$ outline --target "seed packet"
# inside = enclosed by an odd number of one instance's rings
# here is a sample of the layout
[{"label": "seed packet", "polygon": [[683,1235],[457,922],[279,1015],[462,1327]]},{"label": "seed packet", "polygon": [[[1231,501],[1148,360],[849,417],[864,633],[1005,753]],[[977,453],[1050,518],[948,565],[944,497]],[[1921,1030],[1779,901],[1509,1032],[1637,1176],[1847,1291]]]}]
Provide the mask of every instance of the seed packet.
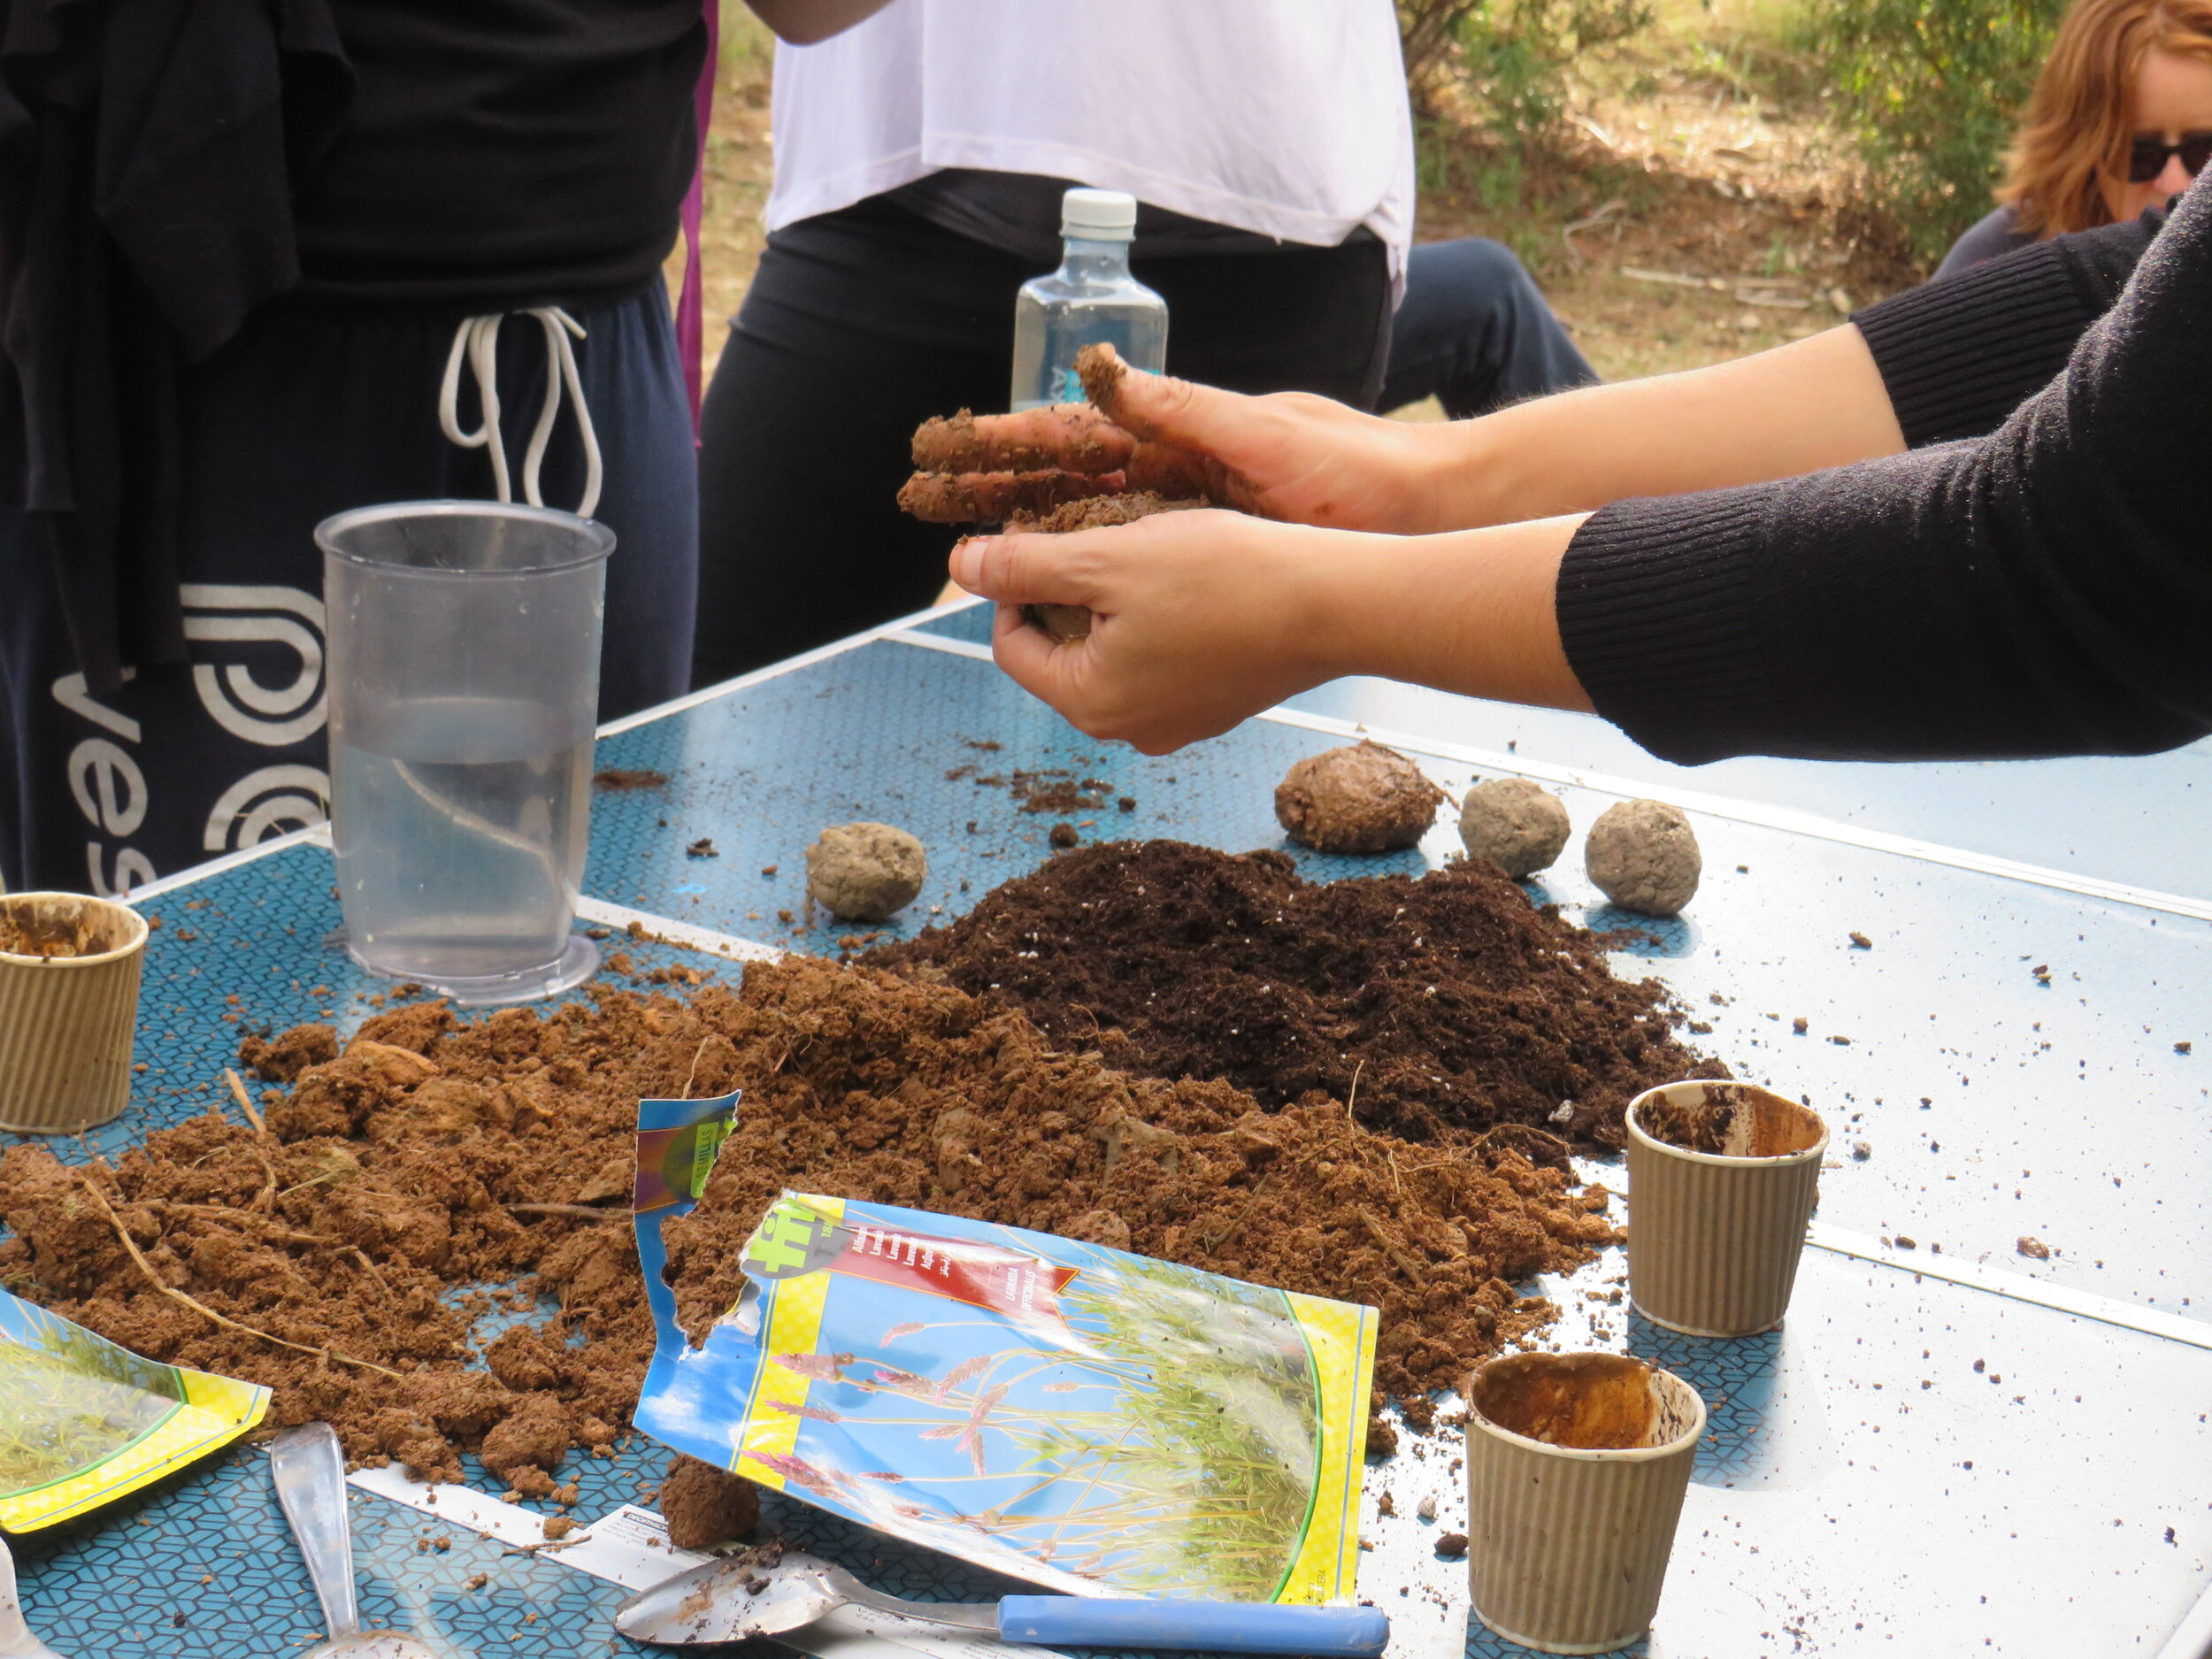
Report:
[{"label": "seed packet", "polygon": [[0,1528],[22,1533],[67,1520],[141,1487],[242,1435],[260,1421],[270,1402],[267,1387],[148,1360],[67,1320],[0,1290]]},{"label": "seed packet", "polygon": [[646,1102],[641,1111],[637,1234],[659,1336],[635,1424],[667,1445],[861,1524],[1064,1593],[1308,1603],[1352,1596],[1356,1522],[1377,1320],[1375,1310],[1236,1281],[1178,1264],[1022,1229],[874,1203],[787,1191],[749,1238],[744,1293],[695,1348],[676,1325],[659,1225],[690,1209],[705,1179],[695,1146],[733,1102]]}]

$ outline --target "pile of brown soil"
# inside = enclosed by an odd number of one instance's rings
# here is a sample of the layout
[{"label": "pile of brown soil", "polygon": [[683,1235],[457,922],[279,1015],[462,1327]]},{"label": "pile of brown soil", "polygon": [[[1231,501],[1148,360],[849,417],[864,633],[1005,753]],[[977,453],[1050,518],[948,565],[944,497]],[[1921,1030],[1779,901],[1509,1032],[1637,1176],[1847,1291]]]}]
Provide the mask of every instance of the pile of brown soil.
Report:
[{"label": "pile of brown soil", "polygon": [[940,983],[799,960],[748,967],[741,1002],[710,991],[696,1003],[737,1046],[726,1073],[749,1091],[698,1210],[665,1228],[680,1318],[699,1337],[742,1289],[739,1255],[752,1229],[784,1187],[947,1212],[1095,1241],[1267,1285],[1379,1307],[1378,1389],[1411,1401],[1455,1382],[1464,1366],[1554,1317],[1549,1302],[1517,1296],[1508,1281],[1579,1264],[1615,1236],[1601,1187],[1579,1193],[1556,1153],[1547,1138],[1512,1131],[1481,1148],[1417,1146],[1356,1124],[1334,1101],[1267,1111],[1249,1094],[1222,1082],[1131,1078],[1093,1054],[1056,1053],[1029,1018]]},{"label": "pile of brown soil", "polygon": [[1353,1102],[1360,1122],[1422,1142],[1508,1123],[1535,1126],[1581,1143],[1619,1146],[1625,1104],[1646,1087],[1689,1077],[1727,1077],[1726,1068],[1674,1040],[1663,986],[1616,979],[1595,935],[1566,923],[1486,862],[1462,862],[1417,879],[1390,875],[1310,884],[1277,851],[1235,855],[1161,841],[1089,846],[998,887],[956,923],[870,952],[863,960],[883,966],[935,968],[961,988],[1019,1007],[1060,1045],[1095,1047],[1115,1067],[1155,1077],[1222,1079],[1274,1109],[1317,1095]]},{"label": "pile of brown soil", "polygon": [[[627,1220],[637,1100],[680,1091],[694,1060],[714,1064],[709,1024],[670,998],[609,994],[546,1019],[517,1009],[461,1028],[443,1004],[418,1004],[371,1019],[342,1056],[329,1026],[302,1026],[269,1043],[249,1039],[243,1056],[265,1078],[294,1087],[263,1094],[265,1132],[214,1112],[152,1134],[113,1165],[65,1166],[42,1147],[16,1146],[0,1158],[0,1209],[14,1235],[0,1245],[0,1279],[49,1307],[143,1355],[272,1385],[275,1425],[330,1419],[354,1460],[399,1459],[420,1475],[458,1478],[457,1448],[477,1448],[494,1472],[526,1496],[567,1495],[552,1477],[572,1447],[608,1448],[626,1426],[653,1341]],[[489,1371],[467,1369],[471,1323],[488,1311],[534,1312],[541,1288],[563,1304],[550,1330],[511,1329],[483,1350]]]},{"label": "pile of brown soil", "polygon": [[[1507,1135],[1475,1150],[1413,1145],[1355,1125],[1333,1102],[1271,1112],[1229,1084],[1130,1078],[1093,1055],[1060,1054],[1026,1018],[944,985],[796,958],[748,967],[742,994],[710,985],[689,997],[609,992],[546,1018],[516,1009],[462,1027],[442,1004],[415,1005],[373,1018],[341,1055],[329,1027],[305,1026],[245,1050],[264,1078],[292,1085],[263,1094],[265,1131],[213,1113],[155,1133],[116,1163],[66,1167],[43,1148],[16,1146],[0,1159],[0,1207],[15,1235],[0,1245],[0,1277],[27,1295],[142,1354],[272,1385],[274,1425],[330,1419],[352,1457],[453,1479],[467,1448],[523,1496],[573,1497],[556,1477],[572,1448],[607,1448],[626,1425],[653,1342],[626,1215],[637,1099],[747,1090],[739,1124],[699,1212],[674,1228],[680,1304],[695,1330],[725,1310],[736,1293],[736,1248],[784,1186],[910,1205],[1092,1238],[1264,1283],[1380,1306],[1380,1389],[1413,1399],[1553,1316],[1549,1303],[1516,1296],[1508,1281],[1577,1264],[1613,1235],[1601,1190],[1578,1194],[1544,1137]],[[562,1303],[550,1330],[511,1329],[471,1369],[470,1325],[483,1312],[533,1310],[541,1289]]]}]

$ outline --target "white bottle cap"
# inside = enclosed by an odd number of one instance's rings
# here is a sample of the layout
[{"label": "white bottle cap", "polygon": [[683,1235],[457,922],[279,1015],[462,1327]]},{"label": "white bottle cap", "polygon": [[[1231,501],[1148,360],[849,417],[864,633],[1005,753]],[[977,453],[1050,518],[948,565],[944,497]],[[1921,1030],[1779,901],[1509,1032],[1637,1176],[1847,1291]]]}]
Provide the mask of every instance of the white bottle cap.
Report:
[{"label": "white bottle cap", "polygon": [[1064,193],[1062,237],[1097,241],[1130,241],[1133,238],[1137,211],[1136,198],[1125,192],[1075,187]]}]

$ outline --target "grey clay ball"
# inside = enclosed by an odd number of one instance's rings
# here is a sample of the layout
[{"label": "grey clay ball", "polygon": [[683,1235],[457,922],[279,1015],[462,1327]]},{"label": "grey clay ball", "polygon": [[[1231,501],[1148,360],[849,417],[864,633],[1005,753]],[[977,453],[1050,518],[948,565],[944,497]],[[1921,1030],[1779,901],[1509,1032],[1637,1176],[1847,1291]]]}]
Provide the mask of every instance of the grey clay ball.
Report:
[{"label": "grey clay ball", "polygon": [[1515,879],[1525,877],[1554,864],[1570,838],[1571,824],[1566,809],[1557,797],[1526,779],[1506,778],[1486,781],[1469,789],[1463,798],[1459,826],[1462,841],[1471,856],[1489,860]]},{"label": "grey clay ball", "polygon": [[888,825],[864,821],[827,827],[806,851],[809,895],[841,920],[882,922],[919,895],[928,869],[923,844],[909,832]]},{"label": "grey clay ball", "polygon": [[1586,868],[1590,878],[1617,906],[1663,918],[1678,914],[1696,892],[1701,871],[1701,856],[1688,820],[1679,810],[1664,803],[1645,799],[1617,803],[1601,815],[1592,827],[1586,841]]}]

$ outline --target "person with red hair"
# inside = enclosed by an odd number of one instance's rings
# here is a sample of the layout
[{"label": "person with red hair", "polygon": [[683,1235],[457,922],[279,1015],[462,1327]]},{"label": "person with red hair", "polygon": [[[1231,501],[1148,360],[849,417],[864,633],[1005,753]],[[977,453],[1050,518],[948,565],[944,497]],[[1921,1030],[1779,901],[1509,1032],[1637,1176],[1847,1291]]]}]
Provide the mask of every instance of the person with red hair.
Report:
[{"label": "person with red hair", "polygon": [[1939,280],[2035,241],[2131,219],[2183,192],[2212,156],[2212,0],[2078,0],[2063,19],[2007,162],[2007,178],[1995,193],[2000,205],[1958,239],[1935,273]]}]

